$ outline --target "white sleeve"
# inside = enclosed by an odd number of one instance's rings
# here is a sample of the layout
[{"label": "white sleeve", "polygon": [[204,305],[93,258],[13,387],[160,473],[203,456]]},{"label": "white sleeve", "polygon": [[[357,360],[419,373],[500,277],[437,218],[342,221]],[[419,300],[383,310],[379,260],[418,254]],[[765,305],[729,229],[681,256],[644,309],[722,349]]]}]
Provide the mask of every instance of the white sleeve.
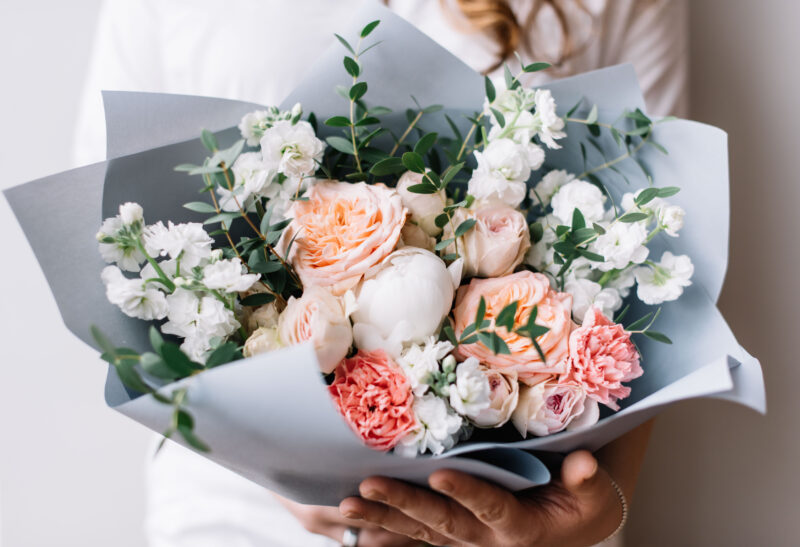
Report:
[{"label": "white sleeve", "polygon": [[686,0],[657,0],[649,2],[637,2],[632,14],[621,45],[619,62],[629,62],[633,64],[643,90],[649,113],[658,116],[674,115],[684,117],[688,115],[688,6]]},{"label": "white sleeve", "polygon": [[154,6],[150,0],[105,0],[100,11],[88,73],[84,86],[75,133],[73,156],[75,164],[83,165],[105,160],[105,128],[101,90],[123,90],[154,91],[159,89],[162,79],[158,40],[158,21]]}]

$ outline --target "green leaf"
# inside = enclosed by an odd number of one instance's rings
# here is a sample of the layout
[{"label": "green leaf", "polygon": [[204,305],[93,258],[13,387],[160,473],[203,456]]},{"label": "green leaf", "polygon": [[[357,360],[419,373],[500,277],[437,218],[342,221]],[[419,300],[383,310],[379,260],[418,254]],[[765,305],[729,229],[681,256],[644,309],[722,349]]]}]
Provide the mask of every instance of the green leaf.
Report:
[{"label": "green leaf", "polygon": [[208,130],[204,129],[201,132],[201,140],[204,146],[208,150],[213,153],[216,152],[219,147],[215,134]]},{"label": "green leaf", "polygon": [[216,210],[213,205],[206,202],[190,202],[183,205],[183,207],[189,210],[201,213],[216,213]]},{"label": "green leaf", "polygon": [[648,203],[658,196],[659,189],[650,187],[652,188],[644,188],[635,198],[634,203],[638,206],[644,205]]},{"label": "green leaf", "polygon": [[461,237],[474,227],[477,222],[477,219],[466,219],[462,223],[458,225],[455,231],[455,237]]},{"label": "green leaf", "polygon": [[457,164],[449,166],[445,171],[442,176],[442,187],[447,186],[458,173],[460,172],[464,165],[464,162],[462,162]]},{"label": "green leaf", "polygon": [[419,140],[415,145],[413,151],[423,157],[433,146],[437,140],[438,134],[434,132],[435,133],[428,133],[423,136]]},{"label": "green leaf", "polygon": [[162,347],[161,355],[165,362],[166,366],[172,370],[180,377],[185,377],[191,375],[194,371],[202,369],[200,365],[191,361],[189,357],[175,344],[165,342]]},{"label": "green leaf", "polygon": [[596,123],[598,119],[598,108],[596,104],[595,103],[590,111],[585,121],[586,125],[591,125]]},{"label": "green leaf", "polygon": [[572,221],[572,229],[573,231],[584,228],[586,227],[585,219],[579,208],[574,208],[573,212]]},{"label": "green leaf", "polygon": [[225,342],[215,349],[208,357],[205,364],[206,368],[211,368],[231,362],[242,358],[242,355],[235,343],[231,342]]},{"label": "green leaf", "polygon": [[[256,307],[261,306],[267,304],[271,302],[275,299],[275,296],[269,293],[256,293],[246,297],[240,301],[241,306]],[[274,264],[273,262],[268,264]],[[280,270],[280,264],[279,267]]]},{"label": "green leaf", "polygon": [[494,116],[497,120],[498,124],[501,128],[505,127],[505,119],[501,112],[494,108],[490,108],[491,111]]},{"label": "green leaf", "polygon": [[425,165],[423,160],[421,156],[415,152],[405,152],[402,157],[402,162],[405,167],[409,170],[413,172],[421,174],[425,172]]},{"label": "green leaf", "polygon": [[438,189],[440,187],[441,181],[438,175],[434,171],[428,170],[423,176],[423,182],[429,184]]},{"label": "green leaf", "polygon": [[600,127],[596,124],[591,124],[586,126],[592,136],[597,137],[600,135]]},{"label": "green leaf", "polygon": [[327,119],[324,123],[329,126],[334,127],[349,127],[351,124],[349,118],[342,116],[335,116]]},{"label": "green leaf", "polygon": [[544,62],[537,62],[524,66],[523,67],[523,71],[527,73],[535,72],[539,71],[544,70],[551,67],[551,64]]},{"label": "green leaf", "polygon": [[540,222],[536,222],[530,225],[530,235],[531,239],[534,244],[539,242],[542,238],[544,233],[544,227]]},{"label": "green leaf", "polygon": [[494,102],[496,97],[496,90],[494,85],[491,79],[487,76],[485,76],[485,86],[486,96],[489,103]]},{"label": "green leaf", "polygon": [[363,97],[366,94],[368,87],[366,82],[358,82],[351,87],[349,91],[349,96],[351,100],[356,101]]},{"label": "green leaf", "polygon": [[476,334],[465,339],[463,338],[459,341],[459,345],[467,345],[476,343],[478,340],[478,336],[477,338]]},{"label": "green leaf", "polygon": [[478,308],[476,311],[475,323],[479,325],[483,323],[485,317],[486,309],[486,304],[485,300],[483,296],[481,297]]},{"label": "green leaf", "polygon": [[355,153],[352,143],[352,141],[340,136],[329,136],[326,140],[329,145],[336,150],[345,154],[354,155]]},{"label": "green leaf", "polygon": [[428,114],[437,112],[443,109],[443,105],[438,104],[434,104],[426,107],[420,110],[424,113]]},{"label": "green leaf", "polygon": [[355,78],[359,77],[360,71],[360,67],[358,63],[352,58],[348,56],[343,57],[343,62],[345,69],[349,75]]},{"label": "green leaf", "polygon": [[157,354],[151,352],[147,352],[142,354],[140,362],[142,368],[146,373],[158,378],[169,380],[174,380],[178,378],[178,375],[172,370],[167,367],[163,359]]},{"label": "green leaf", "polygon": [[380,20],[376,20],[367,24],[362,30],[360,34],[360,36],[362,39],[367,37],[380,23]]},{"label": "green leaf", "polygon": [[573,107],[569,109],[570,110],[566,113],[566,117],[569,118],[575,113],[580,106],[584,99],[580,99]]},{"label": "green leaf", "polygon": [[184,172],[189,172],[201,167],[193,164],[181,164],[179,165],[178,165],[173,168],[175,171]]},{"label": "green leaf", "polygon": [[[268,274],[273,273],[284,268],[279,262],[271,261],[267,262],[262,260],[250,266],[250,269],[255,272],[261,274]],[[256,250],[255,253],[260,255],[261,254],[259,250]],[[245,305],[259,305],[257,304],[242,304]],[[250,297],[248,295],[245,299]]]},{"label": "green leaf", "polygon": [[478,340],[482,343],[495,354],[510,354],[510,350],[504,340],[499,335],[494,332],[487,332],[483,331],[477,333]]},{"label": "green leaf", "polygon": [[354,50],[350,44],[343,37],[338,34],[334,34],[334,35],[339,41],[351,54],[355,56],[356,54]]},{"label": "green leaf", "polygon": [[153,389],[147,384],[143,380],[133,365],[131,361],[124,360],[114,366],[120,379],[126,387],[143,394],[153,392]]},{"label": "green leaf", "polygon": [[625,132],[626,135],[631,136],[642,136],[650,132],[652,127],[648,126],[643,126],[632,130],[628,131]]},{"label": "green leaf", "polygon": [[406,169],[401,158],[393,157],[388,157],[374,164],[370,170],[370,173],[376,176],[383,176],[398,173]]},{"label": "green leaf", "polygon": [[226,227],[229,227],[233,220],[237,219],[241,216],[239,212],[222,212],[204,220],[203,223],[204,225],[209,224],[220,223],[224,223]]},{"label": "green leaf", "polygon": [[644,213],[636,212],[630,212],[625,214],[617,219],[621,222],[628,223],[632,223],[647,219],[648,215]]},{"label": "green leaf", "polygon": [[648,141],[648,144],[654,147],[660,152],[665,155],[669,155],[668,151],[665,147],[651,139],[651,140]]},{"label": "green leaf", "polygon": [[603,256],[585,249],[580,249],[576,249],[580,255],[592,261],[599,262],[603,262],[606,260]]},{"label": "green leaf", "polygon": [[436,187],[431,184],[427,183],[421,183],[423,184],[418,184],[410,186],[407,189],[409,192],[423,194],[433,194],[438,191]]},{"label": "green leaf", "polygon": [[159,331],[156,327],[151,325],[148,333],[151,346],[157,354],[161,355],[164,343],[164,339]]},{"label": "green leaf", "polygon": [[656,331],[648,330],[641,333],[649,338],[662,343],[668,344],[672,344],[671,339],[664,334]]},{"label": "green leaf", "polygon": [[[379,119],[375,117],[365,117],[356,122],[355,127],[362,127],[376,124],[381,123]],[[384,131],[384,129],[378,129],[370,135],[364,138],[364,141],[367,141],[374,137],[374,135],[381,131]]]},{"label": "green leaf", "polygon": [[633,331],[638,330],[642,327],[645,326],[650,319],[653,315],[653,312],[649,312],[644,316],[628,325],[624,330]]},{"label": "green leaf", "polygon": [[597,234],[602,235],[606,233],[606,230],[600,225],[596,223],[593,223],[593,228]]},{"label": "green leaf", "polygon": [[448,239],[444,239],[435,245],[435,250],[441,250],[445,248],[454,242],[456,240],[453,238],[446,238]]},{"label": "green leaf", "polygon": [[117,352],[115,347],[100,329],[94,325],[90,325],[90,331],[92,336],[104,353],[109,354],[112,358],[117,359]]},{"label": "green leaf", "polygon": [[441,254],[441,259],[447,262],[451,262],[459,258],[459,255],[455,253],[450,253],[442,255]]},{"label": "green leaf", "polygon": [[645,176],[647,178],[648,182],[652,184],[653,180],[653,177],[650,171],[647,167],[643,162],[643,161],[638,158],[633,158],[636,163],[640,168]]},{"label": "green leaf", "polygon": [[515,89],[519,87],[519,83],[513,75],[510,70],[509,66],[506,64],[504,64],[504,78],[506,85],[507,89],[511,90]]},{"label": "green leaf", "polygon": [[665,187],[658,189],[658,197],[665,198],[670,197],[680,192],[680,187],[670,186],[672,187]]},{"label": "green leaf", "polygon": [[450,217],[445,213],[443,213],[434,218],[435,225],[439,228],[443,228],[449,221]]},{"label": "green leaf", "polygon": [[186,442],[192,447],[201,452],[209,452],[210,448],[194,434],[194,421],[189,413],[182,409],[177,409],[177,430]]},{"label": "green leaf", "polygon": [[503,326],[510,332],[513,330],[515,321],[516,313],[518,306],[518,301],[514,301],[504,307],[498,315],[495,321],[496,326]]}]

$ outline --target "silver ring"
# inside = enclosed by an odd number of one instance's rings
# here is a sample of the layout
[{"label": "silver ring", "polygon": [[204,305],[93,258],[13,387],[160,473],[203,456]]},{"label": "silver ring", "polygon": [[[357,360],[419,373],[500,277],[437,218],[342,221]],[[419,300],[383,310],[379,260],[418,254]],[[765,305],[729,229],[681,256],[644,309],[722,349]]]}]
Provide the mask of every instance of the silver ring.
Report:
[{"label": "silver ring", "polygon": [[345,529],[341,543],[342,547],[357,547],[360,528],[349,527]]}]

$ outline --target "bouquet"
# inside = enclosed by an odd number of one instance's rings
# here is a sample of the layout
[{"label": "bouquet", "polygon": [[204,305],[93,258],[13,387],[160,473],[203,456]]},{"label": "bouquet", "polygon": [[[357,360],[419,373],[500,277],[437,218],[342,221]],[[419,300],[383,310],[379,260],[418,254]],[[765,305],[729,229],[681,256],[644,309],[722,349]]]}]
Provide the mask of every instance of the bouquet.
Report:
[{"label": "bouquet", "polygon": [[[540,88],[525,87],[525,74],[549,68],[543,62],[506,69],[503,83],[480,78],[380,6],[369,6],[352,41],[337,35],[338,43],[285,105],[266,108],[228,101],[122,93],[106,97],[110,162],[62,175],[90,206],[101,188],[104,219],[95,235],[103,268],[88,236],[92,215],[66,221],[74,268],[54,282],[52,253],[20,210],[32,194],[30,184],[8,194],[58,297],[72,281],[71,294],[93,295],[88,308],[76,310],[74,296],[60,296],[65,320],[90,332],[110,367],[106,397],[111,405],[248,477],[301,501],[335,504],[365,476],[378,473],[419,481],[443,465],[482,475],[515,489],[548,482],[548,469],[527,450],[561,451],[579,447],[596,448],[652,416],[661,405],[689,396],[718,395],[763,409],[763,390],[758,363],[740,348],[714,306],[724,268],[724,245],[700,227],[727,228],[726,216],[691,206],[704,190],[695,178],[704,175],[723,211],[726,201],[724,140],[711,128],[672,119],[652,120],[645,112],[628,68],[609,69]],[[130,129],[143,103],[159,127]],[[30,183],[56,206],[53,180]],[[420,84],[414,58],[438,77]],[[702,161],[691,140],[706,142],[711,160]],[[200,123],[207,126],[198,139],[187,136]],[[410,100],[413,107],[398,113],[398,102]],[[373,42],[382,31],[388,44]]]}]

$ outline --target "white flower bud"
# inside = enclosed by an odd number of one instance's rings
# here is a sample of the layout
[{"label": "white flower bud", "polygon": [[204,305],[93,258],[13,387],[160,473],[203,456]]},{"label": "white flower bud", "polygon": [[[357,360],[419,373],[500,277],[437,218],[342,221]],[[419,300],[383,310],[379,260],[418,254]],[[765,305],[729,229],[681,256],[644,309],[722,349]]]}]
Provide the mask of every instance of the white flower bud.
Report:
[{"label": "white flower bud", "polygon": [[127,202],[119,206],[119,215],[121,220],[124,225],[129,226],[143,221],[143,208],[137,203],[131,202]]}]

